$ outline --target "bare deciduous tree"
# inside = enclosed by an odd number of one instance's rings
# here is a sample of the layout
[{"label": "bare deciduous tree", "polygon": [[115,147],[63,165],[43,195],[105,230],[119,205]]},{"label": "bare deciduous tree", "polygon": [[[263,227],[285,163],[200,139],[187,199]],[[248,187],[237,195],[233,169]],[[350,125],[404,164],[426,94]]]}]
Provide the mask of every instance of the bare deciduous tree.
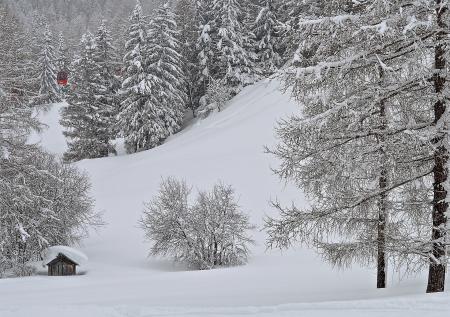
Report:
[{"label": "bare deciduous tree", "polygon": [[157,196],[150,202],[145,205],[144,215],[140,223],[145,232],[146,238],[153,243],[150,254],[155,256],[159,255],[172,257],[177,261],[184,262],[192,268],[203,270],[220,266],[241,265],[247,263],[249,254],[249,245],[253,243],[247,232],[254,228],[249,222],[248,216],[241,212],[236,202],[233,188],[222,184],[215,185],[211,192],[199,192],[198,196],[194,205],[190,206],[188,201],[191,190],[186,183],[169,177],[162,182]]}]

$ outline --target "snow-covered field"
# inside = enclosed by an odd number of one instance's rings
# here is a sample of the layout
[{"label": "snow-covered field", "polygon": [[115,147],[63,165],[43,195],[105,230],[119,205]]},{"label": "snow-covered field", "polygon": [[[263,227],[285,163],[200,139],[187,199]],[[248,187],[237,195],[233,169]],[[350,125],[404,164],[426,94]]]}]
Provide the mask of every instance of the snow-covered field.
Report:
[{"label": "snow-covered field", "polygon": [[[74,277],[46,277],[44,269],[41,275],[29,278],[0,280],[0,317],[32,317],[54,316],[77,317],[217,316],[441,316],[450,313],[450,294],[425,295],[425,275],[400,281],[400,276],[392,272],[388,290],[375,290],[375,271],[356,267],[346,271],[333,270],[310,250],[299,248],[283,252],[266,250],[264,245],[265,233],[256,229],[253,235],[258,243],[253,249],[253,257],[247,266],[206,271],[186,271],[166,260],[147,258],[148,247],[137,224],[142,212],[143,204],[155,194],[162,177],[176,176],[199,188],[208,188],[219,180],[233,185],[240,199],[240,204],[251,216],[252,222],[261,228],[263,216],[275,214],[268,202],[275,197],[288,204],[292,199],[301,204],[304,200],[296,189],[282,183],[271,173],[270,166],[276,166],[274,158],[264,153],[263,146],[275,144],[273,130],[276,120],[298,110],[298,106],[279,91],[277,82],[264,81],[246,89],[230,103],[226,109],[190,126],[158,148],[142,153],[81,162],[77,165],[89,173],[98,209],[104,212],[105,226],[90,236],[80,248],[89,256],[90,263],[81,269],[85,274]],[[65,151],[65,141],[58,123],[60,105],[56,105],[41,119],[50,127],[40,136],[35,136],[49,151],[60,154]]]}]

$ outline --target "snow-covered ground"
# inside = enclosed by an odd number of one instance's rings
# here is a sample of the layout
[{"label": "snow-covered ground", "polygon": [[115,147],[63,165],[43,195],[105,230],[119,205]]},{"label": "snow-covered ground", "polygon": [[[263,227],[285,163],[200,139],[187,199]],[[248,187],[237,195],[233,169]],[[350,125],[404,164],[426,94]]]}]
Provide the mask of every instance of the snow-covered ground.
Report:
[{"label": "snow-covered ground", "polygon": [[[219,180],[233,185],[240,198],[240,204],[251,216],[252,222],[261,228],[263,216],[275,214],[268,202],[275,198],[287,203],[293,200],[300,204],[305,200],[297,190],[278,181],[269,168],[276,165],[274,158],[264,153],[264,145],[272,146],[276,142],[273,133],[276,120],[298,110],[298,106],[279,91],[277,82],[264,81],[246,89],[229,103],[226,109],[192,125],[156,149],[136,154],[79,162],[78,166],[89,173],[93,186],[93,194],[107,224],[88,238],[80,248],[90,259],[88,266],[81,269],[87,274],[71,277],[48,277],[43,274],[29,278],[0,280],[0,317],[41,317],[46,316],[85,317],[208,316],[421,316],[441,316],[450,312],[450,299],[448,293],[437,295],[425,295],[425,273],[415,278],[401,280],[393,271],[390,277],[390,288],[386,290],[375,290],[375,271],[356,267],[346,271],[333,270],[310,250],[299,248],[283,252],[266,250],[264,245],[265,233],[256,229],[253,235],[258,243],[253,249],[253,257],[247,266],[204,271],[186,271],[166,260],[147,258],[148,247],[137,224],[142,212],[143,204],[155,194],[162,177],[176,176],[199,188],[208,188]],[[33,137],[50,151],[60,154],[65,150],[65,141],[58,122],[61,105],[56,105],[41,118],[50,127],[42,135]]]}]

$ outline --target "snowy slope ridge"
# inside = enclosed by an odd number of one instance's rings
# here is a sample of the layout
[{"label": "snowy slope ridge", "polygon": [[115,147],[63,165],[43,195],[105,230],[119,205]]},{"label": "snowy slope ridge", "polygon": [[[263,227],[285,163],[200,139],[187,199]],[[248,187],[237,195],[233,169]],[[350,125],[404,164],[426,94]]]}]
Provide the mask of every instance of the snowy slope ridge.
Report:
[{"label": "snowy slope ridge", "polygon": [[[400,281],[393,272],[390,277],[390,288],[382,291],[374,289],[376,272],[355,267],[347,271],[334,270],[324,263],[310,250],[299,248],[284,252],[266,251],[264,245],[265,233],[257,229],[252,233],[258,244],[252,248],[253,254],[249,264],[245,266],[205,271],[186,271],[166,260],[147,258],[149,246],[143,240],[143,234],[137,225],[143,209],[143,202],[150,200],[157,190],[162,177],[173,176],[184,179],[194,187],[206,189],[219,180],[234,186],[242,208],[251,215],[251,221],[261,229],[263,216],[275,213],[269,206],[269,200],[276,198],[285,203],[295,200],[301,205],[303,199],[296,189],[280,183],[269,168],[277,164],[273,157],[263,153],[263,145],[275,145],[273,130],[276,120],[299,110],[298,106],[279,91],[277,82],[263,81],[246,89],[231,101],[223,111],[193,124],[158,148],[137,154],[83,161],[76,164],[90,175],[93,186],[92,193],[107,225],[91,235],[80,248],[90,259],[84,275],[64,278],[41,275],[29,278],[0,280],[0,317],[9,317],[62,315],[68,317],[91,317],[204,316],[329,316],[331,311],[333,316],[422,316],[426,311],[427,317],[450,312],[448,294],[425,296],[425,276]],[[41,135],[33,137],[51,152],[62,154],[66,148],[59,123],[59,104],[41,118],[50,128]]]}]

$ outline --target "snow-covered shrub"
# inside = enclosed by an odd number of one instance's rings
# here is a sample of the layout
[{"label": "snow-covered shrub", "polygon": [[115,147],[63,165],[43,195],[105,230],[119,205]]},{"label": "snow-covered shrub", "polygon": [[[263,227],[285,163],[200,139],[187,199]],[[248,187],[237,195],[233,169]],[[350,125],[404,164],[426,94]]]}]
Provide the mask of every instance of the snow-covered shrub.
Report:
[{"label": "snow-covered shrub", "polygon": [[202,270],[209,269],[219,266],[226,266],[241,265],[247,263],[249,254],[249,245],[253,243],[247,232],[254,228],[249,222],[248,216],[242,212],[236,202],[233,188],[222,184],[216,184],[210,192],[200,191],[194,204],[190,205],[188,201],[192,189],[183,181],[179,181],[173,178],[167,178],[161,183],[158,195],[150,202],[145,205],[144,215],[140,223],[145,232],[146,238],[153,243],[150,254],[155,256],[159,255],[172,257],[177,261],[186,263],[189,267]]},{"label": "snow-covered shrub", "polygon": [[225,80],[219,80],[211,79],[207,89],[205,98],[202,101],[201,105],[197,111],[197,115],[202,118],[208,117],[214,110],[221,111],[225,105],[226,102],[231,99],[232,93]]},{"label": "snow-covered shrub", "polygon": [[37,268],[27,263],[19,263],[13,267],[12,272],[13,276],[18,277],[24,277],[31,276],[35,274],[36,274]]}]

